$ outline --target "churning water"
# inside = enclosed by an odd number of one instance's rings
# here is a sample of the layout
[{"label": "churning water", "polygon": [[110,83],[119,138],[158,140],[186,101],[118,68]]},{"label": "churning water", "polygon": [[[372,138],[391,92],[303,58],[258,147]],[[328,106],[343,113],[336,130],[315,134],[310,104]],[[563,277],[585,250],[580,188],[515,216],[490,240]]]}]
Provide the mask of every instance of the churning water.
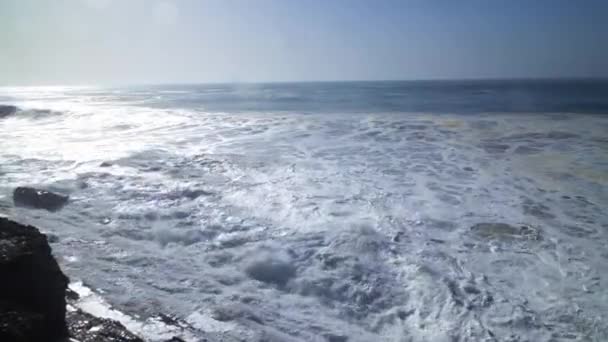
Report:
[{"label": "churning water", "polygon": [[[607,341],[608,333],[608,115],[608,83],[591,81],[391,82],[151,86],[112,88],[5,88],[0,91],[0,102],[19,106],[19,112],[0,120],[0,213],[37,226],[52,235],[54,253],[77,288],[80,281],[93,291],[83,298],[82,306],[94,310],[93,297],[122,312],[114,311],[152,341],[178,332],[191,341],[210,336],[219,341]],[[38,186],[70,195],[71,202],[61,211],[52,213],[13,206],[11,192],[18,185]],[[178,319],[170,332],[149,328],[159,312]]]}]

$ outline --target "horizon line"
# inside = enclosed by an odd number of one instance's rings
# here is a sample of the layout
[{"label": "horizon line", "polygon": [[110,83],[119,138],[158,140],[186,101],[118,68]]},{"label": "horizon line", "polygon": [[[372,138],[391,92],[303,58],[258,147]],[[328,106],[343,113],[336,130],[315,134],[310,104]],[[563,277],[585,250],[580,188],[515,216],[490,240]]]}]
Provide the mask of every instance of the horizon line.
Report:
[{"label": "horizon line", "polygon": [[237,85],[241,84],[245,85],[262,84],[288,84],[311,83],[354,83],[409,82],[490,82],[503,81],[501,82],[531,81],[536,81],[540,82],[545,81],[608,81],[608,76],[591,77],[585,76],[566,76],[562,77],[482,77],[460,78],[431,78],[409,79],[379,79],[325,80],[296,80],[274,81],[171,81],[149,82],[113,82],[94,84],[75,83],[57,84],[44,84],[0,85],[0,88],[25,88],[29,87],[36,88],[69,87],[112,87],[135,86],[188,85]]}]

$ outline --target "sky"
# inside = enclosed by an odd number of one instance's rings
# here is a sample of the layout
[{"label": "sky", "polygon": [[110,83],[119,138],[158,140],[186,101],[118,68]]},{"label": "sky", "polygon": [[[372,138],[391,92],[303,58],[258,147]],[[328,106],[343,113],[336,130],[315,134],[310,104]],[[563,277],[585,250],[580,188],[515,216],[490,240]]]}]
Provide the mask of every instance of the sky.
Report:
[{"label": "sky", "polygon": [[1,0],[0,5],[0,85],[71,85],[166,83],[319,81],[330,80],[390,80],[500,78],[608,77],[608,0]]}]

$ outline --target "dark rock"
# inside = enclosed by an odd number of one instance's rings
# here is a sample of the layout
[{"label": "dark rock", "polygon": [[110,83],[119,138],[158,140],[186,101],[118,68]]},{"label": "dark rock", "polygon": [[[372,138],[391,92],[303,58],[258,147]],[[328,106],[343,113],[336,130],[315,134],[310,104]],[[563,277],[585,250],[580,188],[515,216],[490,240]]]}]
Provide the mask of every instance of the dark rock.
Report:
[{"label": "dark rock", "polygon": [[12,115],[17,112],[18,108],[16,106],[8,105],[0,105],[0,118],[3,118]]},{"label": "dark rock", "polygon": [[397,234],[393,237],[392,241],[395,242],[399,242],[401,241],[403,236],[404,236],[404,233],[402,232],[397,232]]},{"label": "dark rock", "polygon": [[17,187],[13,193],[13,199],[15,206],[29,207],[39,209],[45,209],[49,211],[56,211],[61,209],[68,201],[69,197],[64,195],[57,194],[44,190],[27,187]]},{"label": "dark rock", "polygon": [[141,338],[130,332],[119,322],[108,319],[101,318],[93,316],[80,310],[75,310],[67,314],[68,325],[70,336],[76,339],[80,342],[104,342],[108,341],[121,342],[144,342]]},{"label": "dark rock", "polygon": [[46,236],[33,227],[19,224],[8,219],[0,217],[0,341],[30,342],[51,341],[67,341],[68,335],[82,342],[103,342],[107,341],[124,342],[144,342],[141,338],[128,331],[123,325],[118,322],[93,316],[80,310],[71,311],[66,314],[66,296],[70,301],[78,300],[78,294],[67,288],[68,279],[62,272],[52,254]]},{"label": "dark rock", "polygon": [[464,171],[472,172],[475,170],[471,167],[467,167],[469,166],[463,168]]},{"label": "dark rock", "polygon": [[61,270],[52,255],[46,236],[33,227],[22,225],[4,218],[0,219],[0,341],[51,341],[68,336],[65,319],[66,307],[65,296],[68,280]]},{"label": "dark rock", "polygon": [[169,315],[163,313],[159,313],[157,317],[160,321],[168,325],[172,325],[174,326],[179,325],[179,323],[178,319]]},{"label": "dark rock", "polygon": [[172,337],[171,339],[164,341],[167,342],[184,342],[186,341],[178,337]]},{"label": "dark rock", "polygon": [[113,165],[111,162],[105,161],[103,162],[98,166],[103,167],[109,167]]}]

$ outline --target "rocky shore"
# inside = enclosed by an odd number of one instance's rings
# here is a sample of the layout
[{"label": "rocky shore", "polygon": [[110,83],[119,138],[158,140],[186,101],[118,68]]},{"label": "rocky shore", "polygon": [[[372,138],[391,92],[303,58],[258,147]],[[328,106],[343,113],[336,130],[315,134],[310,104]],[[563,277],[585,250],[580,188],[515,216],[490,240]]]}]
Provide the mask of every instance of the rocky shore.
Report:
[{"label": "rocky shore", "polygon": [[[141,338],[129,331],[119,322],[93,316],[69,305],[70,301],[77,299],[77,295],[68,290],[69,279],[63,273],[53,256],[46,236],[34,227],[25,225],[0,217],[0,280],[0,341],[10,342],[71,341],[90,342],[112,341],[123,342],[144,342]],[[172,341],[181,341],[176,338]]]}]

